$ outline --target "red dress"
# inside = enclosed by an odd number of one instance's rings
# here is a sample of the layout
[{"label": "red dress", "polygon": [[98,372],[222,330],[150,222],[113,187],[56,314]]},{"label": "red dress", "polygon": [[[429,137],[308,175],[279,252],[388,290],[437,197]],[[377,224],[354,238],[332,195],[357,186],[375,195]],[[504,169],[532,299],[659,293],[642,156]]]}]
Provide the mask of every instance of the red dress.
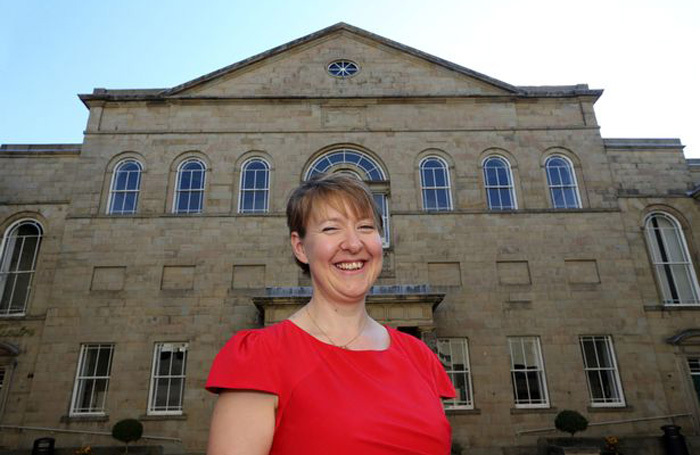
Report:
[{"label": "red dress", "polygon": [[321,342],[290,321],[286,320],[278,324],[262,329],[239,331],[219,352],[212,367],[206,386],[207,390],[217,392],[221,389],[244,389],[268,392],[278,396],[275,430],[270,455],[405,455],[409,454],[446,455],[450,454],[451,430],[439,397],[455,397],[455,392],[450,380],[434,353],[421,340],[388,327],[391,341],[389,348],[382,351],[351,351]]}]

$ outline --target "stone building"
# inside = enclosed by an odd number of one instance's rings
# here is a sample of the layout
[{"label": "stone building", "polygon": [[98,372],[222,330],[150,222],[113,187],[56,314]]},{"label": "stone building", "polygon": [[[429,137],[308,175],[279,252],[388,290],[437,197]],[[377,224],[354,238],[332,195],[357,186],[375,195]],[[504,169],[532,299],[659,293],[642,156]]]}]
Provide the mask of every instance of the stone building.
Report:
[{"label": "stone building", "polygon": [[688,435],[698,433],[700,378],[700,304],[697,274],[700,255],[700,164],[685,158],[678,139],[602,139],[593,106],[602,93],[585,85],[524,87],[514,86],[346,24],[340,23],[170,89],[100,90],[79,97],[90,111],[83,144],[3,145],[0,149],[0,400],[0,447],[25,448],[51,428],[59,446],[109,444],[110,437],[86,433],[108,431],[120,418],[141,418],[151,444],[163,444],[168,451],[204,452],[213,397],[202,389],[215,353],[235,331],[280,321],[309,298],[308,281],[293,264],[283,212],[290,190],[316,172],[348,172],[368,182],[382,208],[387,227],[384,270],[367,303],[374,318],[425,339],[438,352],[461,395],[445,404],[456,440],[473,454],[498,453],[494,447],[532,446],[561,409],[576,409],[602,425],[589,429],[591,435],[655,434],[671,414]]}]

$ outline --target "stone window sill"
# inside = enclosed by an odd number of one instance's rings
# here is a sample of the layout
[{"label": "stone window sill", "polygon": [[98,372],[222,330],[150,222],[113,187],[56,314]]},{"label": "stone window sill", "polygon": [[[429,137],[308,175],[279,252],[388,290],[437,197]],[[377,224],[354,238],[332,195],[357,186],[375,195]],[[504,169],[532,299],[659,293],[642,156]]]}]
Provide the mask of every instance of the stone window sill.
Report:
[{"label": "stone window sill", "polygon": [[550,407],[546,408],[511,408],[510,411],[511,414],[553,414],[558,412],[558,409],[555,407]]},{"label": "stone window sill", "polygon": [[455,408],[453,409],[445,409],[445,411],[446,415],[450,416],[455,415],[480,415],[482,410],[478,409],[465,409]]},{"label": "stone window sill", "polygon": [[606,407],[600,406],[592,406],[589,405],[586,410],[590,413],[604,413],[627,412],[633,412],[634,408],[628,405],[626,406],[604,406]]},{"label": "stone window sill", "polygon": [[106,414],[101,415],[75,415],[71,416],[69,415],[65,415],[60,417],[60,423],[83,422],[106,422],[109,420],[109,416]]},{"label": "stone window sill", "polygon": [[143,415],[139,416],[139,420],[146,421],[154,421],[177,420],[187,420],[187,414],[153,414],[151,415]]}]

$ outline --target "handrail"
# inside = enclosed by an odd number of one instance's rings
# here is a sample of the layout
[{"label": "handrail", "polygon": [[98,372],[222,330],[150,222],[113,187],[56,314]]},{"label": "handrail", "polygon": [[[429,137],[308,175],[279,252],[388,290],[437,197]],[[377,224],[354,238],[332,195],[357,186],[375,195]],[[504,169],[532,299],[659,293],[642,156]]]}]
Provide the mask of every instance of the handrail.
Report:
[{"label": "handrail", "polygon": [[[692,413],[685,413],[683,414],[677,414],[665,415],[627,419],[596,422],[589,423],[588,426],[600,426],[616,424],[629,423],[654,420],[671,419],[681,417],[692,417]],[[520,436],[524,434],[553,431],[553,430],[558,430],[554,427],[546,427],[548,428],[543,428],[524,430],[516,430],[516,436]]]},{"label": "handrail", "polygon": [[[85,434],[105,436],[112,436],[111,432],[84,430],[75,430],[59,428],[46,427],[11,425],[0,425],[0,429],[13,429],[20,430],[41,431],[54,433],[62,433]],[[160,440],[182,443],[182,440],[178,438],[167,437],[163,436],[151,436],[143,435],[141,439]]]}]

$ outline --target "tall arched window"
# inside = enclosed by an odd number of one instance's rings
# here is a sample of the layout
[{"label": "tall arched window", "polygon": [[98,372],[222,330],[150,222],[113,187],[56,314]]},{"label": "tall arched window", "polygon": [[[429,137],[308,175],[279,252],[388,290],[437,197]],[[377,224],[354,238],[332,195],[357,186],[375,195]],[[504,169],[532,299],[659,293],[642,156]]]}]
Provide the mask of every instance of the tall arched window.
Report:
[{"label": "tall arched window", "polygon": [[116,164],[110,188],[110,193],[107,214],[131,214],[136,213],[138,204],[138,199],[140,187],[142,168],[141,164],[135,160],[129,159]]},{"label": "tall arched window", "polygon": [[698,283],[682,229],[677,220],[668,214],[660,212],[649,214],[645,223],[645,229],[647,241],[652,263],[655,269],[664,304],[669,305],[695,305],[700,304],[700,295]]},{"label": "tall arched window", "polygon": [[487,194],[488,206],[490,210],[512,210],[517,209],[517,204],[514,189],[512,174],[509,162],[504,158],[500,156],[490,156],[483,162],[483,166],[485,189]]},{"label": "tall arched window", "polygon": [[175,196],[174,201],[174,213],[201,213],[203,208],[206,167],[204,163],[197,159],[188,159],[178,166]]},{"label": "tall arched window", "polygon": [[269,196],[269,165],[265,160],[258,158],[254,158],[245,162],[242,167],[239,196],[239,213],[261,213],[268,212]]},{"label": "tall arched window", "polygon": [[423,209],[427,211],[447,211],[452,210],[451,190],[447,163],[441,158],[434,156],[430,156],[423,159],[420,164],[420,175],[423,205]]},{"label": "tall arched window", "polygon": [[43,233],[43,229],[39,223],[33,220],[22,220],[12,225],[6,232],[3,238],[2,251],[0,258],[0,316],[19,315],[24,314],[30,293],[38,254]]},{"label": "tall arched window", "polygon": [[573,208],[580,208],[581,206],[576,179],[572,164],[566,157],[555,155],[548,158],[545,163],[548,184],[553,208],[560,208],[564,209]]},{"label": "tall arched window", "polygon": [[379,163],[369,155],[360,151],[351,149],[336,149],[320,156],[312,162],[304,175],[304,181],[318,174],[340,172],[355,176],[366,182],[370,186],[376,203],[381,213],[384,230],[383,245],[388,248],[390,241],[390,219],[388,199],[389,186],[387,181],[386,174]]}]

